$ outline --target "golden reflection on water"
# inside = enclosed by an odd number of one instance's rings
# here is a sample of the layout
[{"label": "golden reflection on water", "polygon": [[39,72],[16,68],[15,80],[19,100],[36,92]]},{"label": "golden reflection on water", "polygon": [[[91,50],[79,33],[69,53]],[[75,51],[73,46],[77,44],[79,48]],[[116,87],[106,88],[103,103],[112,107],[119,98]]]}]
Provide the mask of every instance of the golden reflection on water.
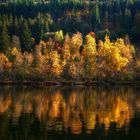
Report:
[{"label": "golden reflection on water", "polygon": [[128,126],[130,119],[134,117],[135,110],[140,110],[140,96],[131,88],[123,88],[107,89],[83,88],[75,88],[71,89],[71,88],[66,87],[64,88],[56,88],[54,89],[48,88],[41,90],[34,90],[24,89],[20,90],[2,89],[0,95],[0,114],[4,114],[6,111],[10,115],[15,123],[18,123],[19,117],[24,113],[32,113],[42,122],[53,129],[60,131],[66,131],[66,133],[69,128],[72,134],[81,134],[83,127],[87,133],[91,133],[94,129],[97,122],[100,124],[104,124],[106,132],[108,130],[111,122],[116,122],[118,129],[124,126]]}]

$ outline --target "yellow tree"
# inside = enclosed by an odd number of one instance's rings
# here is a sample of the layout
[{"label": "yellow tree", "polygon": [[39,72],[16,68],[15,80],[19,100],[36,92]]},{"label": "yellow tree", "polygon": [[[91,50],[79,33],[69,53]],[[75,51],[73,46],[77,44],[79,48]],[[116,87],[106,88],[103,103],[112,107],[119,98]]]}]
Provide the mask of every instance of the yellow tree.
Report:
[{"label": "yellow tree", "polygon": [[55,77],[59,78],[61,74],[63,69],[62,70],[63,66],[63,62],[62,64],[61,61],[60,56],[57,51],[52,51],[50,57],[49,61],[48,59],[49,62],[47,62],[51,64],[51,73],[52,77],[54,77],[55,79]]},{"label": "yellow tree", "polygon": [[71,39],[69,35],[67,33],[65,36],[63,48],[63,59],[67,61],[68,60],[70,60],[70,47]]},{"label": "yellow tree", "polygon": [[55,31],[54,37],[56,41],[62,42],[64,38],[63,32],[64,31],[60,30],[56,32]]},{"label": "yellow tree", "polygon": [[67,33],[65,36],[63,48],[62,52],[63,56],[63,60],[64,64],[63,74],[64,78],[68,80],[70,77],[70,47],[71,39],[69,35]]},{"label": "yellow tree", "polygon": [[59,78],[61,74],[63,66],[63,61],[61,59],[60,55],[57,50],[54,49],[55,45],[52,39],[48,40],[47,42],[41,41],[39,45],[37,46],[36,47],[36,53],[35,57],[36,61],[36,68],[38,72],[42,72],[41,76],[43,74],[45,79],[45,77],[49,79]]},{"label": "yellow tree", "polygon": [[79,50],[83,42],[82,35],[80,32],[76,32],[78,33],[73,34],[71,40],[71,45],[70,43],[71,47],[72,48],[70,48],[73,59],[76,57],[79,57],[80,53],[79,54]]},{"label": "yellow tree", "polygon": [[122,56],[128,59],[129,62],[126,71],[125,69],[125,73],[123,73],[123,78],[124,76],[130,79],[134,78],[133,77],[135,61],[134,62],[135,58],[134,60],[135,56],[135,49],[133,45],[131,44],[128,36],[126,36],[125,39],[119,38],[117,39],[115,43],[116,47],[118,47],[120,50]]},{"label": "yellow tree", "polygon": [[11,54],[11,55],[13,63],[13,67],[16,69],[20,67],[22,65],[23,61],[23,56],[21,52],[20,50],[19,52],[19,48],[18,50],[15,46],[13,49],[12,47]]},{"label": "yellow tree", "polygon": [[[11,71],[12,64],[7,57],[7,56],[2,53],[0,53],[0,78],[5,78],[3,79],[8,78],[10,77],[5,77],[6,75],[2,73],[5,72],[9,72],[10,69]],[[2,75],[1,76],[1,74],[2,74]]]},{"label": "yellow tree", "polygon": [[52,39],[50,39],[46,42],[44,42],[44,44],[41,49],[41,53],[43,60],[43,64],[44,74],[45,72],[49,79],[50,77],[51,79],[51,73],[52,63],[52,59],[51,55],[54,50],[54,45],[55,45]]},{"label": "yellow tree", "polygon": [[43,62],[42,62],[44,71],[48,77],[48,78],[52,78],[59,77],[62,71],[62,69],[61,65],[63,65],[62,60],[61,62],[60,53],[59,55],[57,50],[55,50],[55,42],[51,39],[46,42],[43,42],[42,44],[42,48],[40,49]]},{"label": "yellow tree", "polygon": [[46,68],[45,57],[44,53],[45,55],[46,42],[42,41],[40,41],[40,42],[37,46],[36,44],[34,55],[33,70],[33,72],[32,73],[36,75],[33,77],[41,78],[41,77],[45,78],[46,76],[45,71],[46,73]]},{"label": "yellow tree", "polygon": [[78,82],[81,73],[82,67],[80,66],[82,66],[81,62],[80,51],[80,47],[81,47],[83,42],[82,35],[80,32],[76,32],[78,33],[73,34],[71,39],[70,48],[71,59],[70,57],[71,60],[70,65],[70,72],[73,78],[76,78]]},{"label": "yellow tree", "polygon": [[98,76],[101,75],[99,76],[103,75],[101,76],[106,77],[116,76],[117,72],[122,72],[127,66],[129,62],[128,58],[126,58],[126,57],[122,55],[120,48],[117,46],[115,42],[111,42],[109,37],[107,36],[106,35],[104,43],[103,41],[99,41],[98,48],[99,46],[98,51]]},{"label": "yellow tree", "polygon": [[85,78],[89,80],[93,79],[93,78],[96,74],[96,41],[94,37],[89,34],[88,34],[85,39],[86,39],[86,43],[83,48],[82,54],[84,61],[84,74]]},{"label": "yellow tree", "polygon": [[133,62],[133,59],[135,54],[135,50],[134,46],[129,43],[126,44],[124,39],[120,38],[118,38],[115,43],[115,44],[120,50],[122,56],[126,57],[129,61],[129,62]]},{"label": "yellow tree", "polygon": [[[14,47],[11,51],[11,58],[13,62],[13,68],[12,66],[13,70],[13,71],[12,75],[13,74],[13,78],[15,78],[15,77],[14,73],[15,74],[20,74],[21,77],[24,78],[28,78],[30,74],[31,76],[32,72],[32,66],[34,58],[33,54],[31,53],[26,52],[22,53],[21,52],[18,48]],[[19,77],[19,75],[17,77],[18,79]]]},{"label": "yellow tree", "polygon": [[5,70],[9,70],[11,68],[12,64],[7,57],[7,56],[2,53],[0,53],[0,71],[3,72]]}]

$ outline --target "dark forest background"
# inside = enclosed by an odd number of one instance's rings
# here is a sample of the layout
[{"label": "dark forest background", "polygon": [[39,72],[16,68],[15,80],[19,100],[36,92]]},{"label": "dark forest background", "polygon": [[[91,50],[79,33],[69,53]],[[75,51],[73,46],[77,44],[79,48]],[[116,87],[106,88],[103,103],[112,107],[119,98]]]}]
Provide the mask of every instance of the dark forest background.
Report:
[{"label": "dark forest background", "polygon": [[9,36],[18,35],[19,37],[25,28],[27,33],[27,34],[35,39],[35,43],[38,44],[41,39],[47,39],[46,32],[54,32],[60,30],[60,29],[64,31],[64,33],[73,33],[79,31],[84,35],[90,32],[90,31],[94,31],[97,35],[97,39],[104,39],[105,34],[111,35],[111,39],[116,39],[117,37],[121,37],[128,34],[132,42],[136,42],[139,40],[140,32],[140,0],[91,0],[93,1],[87,0],[29,0],[0,0],[0,25],[1,33],[3,29],[4,30],[9,32]]}]

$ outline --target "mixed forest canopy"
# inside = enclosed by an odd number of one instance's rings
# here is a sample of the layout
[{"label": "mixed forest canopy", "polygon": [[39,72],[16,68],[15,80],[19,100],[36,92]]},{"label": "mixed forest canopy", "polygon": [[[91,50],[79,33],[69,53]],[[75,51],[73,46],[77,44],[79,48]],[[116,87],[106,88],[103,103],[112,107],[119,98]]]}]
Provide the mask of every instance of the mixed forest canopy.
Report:
[{"label": "mixed forest canopy", "polygon": [[140,78],[140,61],[136,57],[135,49],[131,42],[138,43],[140,34],[140,0],[91,0],[93,1],[85,0],[12,0],[0,0],[0,80],[53,80],[57,79],[66,80],[86,80],[90,81],[94,80],[109,79],[122,80]]},{"label": "mixed forest canopy", "polygon": [[[10,35],[16,34],[20,34],[20,29],[23,21],[26,21],[28,25],[33,37],[37,40],[43,36],[45,32],[51,31],[51,32],[55,31],[62,30],[66,33],[71,32],[73,33],[78,31],[84,33],[82,34],[87,34],[88,32],[93,31],[98,35],[98,37],[103,39],[106,33],[110,34],[113,39],[119,36],[119,37],[128,34],[133,41],[137,41],[140,34],[140,1],[138,0],[1,0],[0,9],[0,21],[7,22],[9,30]],[[3,23],[0,23],[0,27],[1,25]]]}]

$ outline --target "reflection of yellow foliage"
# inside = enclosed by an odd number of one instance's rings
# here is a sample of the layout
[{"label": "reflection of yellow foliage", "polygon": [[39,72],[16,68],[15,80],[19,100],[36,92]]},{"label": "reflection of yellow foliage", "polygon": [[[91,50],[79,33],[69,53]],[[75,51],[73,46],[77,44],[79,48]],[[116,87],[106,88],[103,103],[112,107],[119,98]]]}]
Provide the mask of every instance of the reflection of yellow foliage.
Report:
[{"label": "reflection of yellow foliage", "polygon": [[70,123],[71,130],[73,134],[80,134],[81,132],[82,124],[80,119],[75,119],[77,120],[72,120]]},{"label": "reflection of yellow foliage", "polygon": [[52,101],[51,108],[49,112],[49,115],[54,118],[57,117],[61,116],[60,115],[60,108],[62,104],[61,104],[63,100],[61,99],[63,99],[61,94],[58,92],[56,94],[52,96]]},{"label": "reflection of yellow foliage", "polygon": [[76,93],[74,92],[72,93],[71,94],[71,95],[69,99],[69,102],[71,106],[74,106],[76,103]]},{"label": "reflection of yellow foliage", "polygon": [[0,113],[3,113],[9,109],[12,103],[12,100],[10,96],[9,96],[5,99],[2,97],[0,97]]},{"label": "reflection of yellow foliage", "polygon": [[86,117],[85,122],[86,120],[85,126],[87,130],[93,130],[95,126],[96,122],[96,116],[95,112],[88,112],[86,113]]},{"label": "reflection of yellow foliage", "polygon": [[[65,129],[70,128],[72,133],[78,134],[81,133],[82,129],[82,125],[85,127],[87,133],[90,133],[94,129],[96,124],[97,119],[99,124],[103,124],[104,122],[105,128],[107,131],[109,127],[111,122],[115,122],[117,123],[117,127],[120,128],[125,125],[129,123],[131,117],[133,117],[135,108],[134,108],[133,103],[134,102],[130,102],[131,97],[129,93],[128,92],[124,95],[120,94],[114,94],[110,92],[110,94],[104,91],[101,91],[101,93],[96,92],[92,90],[88,89],[88,91],[86,90],[81,91],[77,92],[76,90],[72,91],[65,99],[65,95],[63,94],[58,90],[50,94],[38,93],[30,94],[32,93],[28,92],[25,94],[18,94],[16,98],[12,94],[10,95],[0,95],[0,113],[9,112],[11,113],[14,118],[13,120],[17,122],[18,122],[18,119],[22,113],[30,113],[35,112],[36,117],[41,121],[44,121],[44,123],[48,123],[52,125],[55,125],[55,121],[57,118],[61,118]],[[138,109],[140,100],[138,97],[136,100],[136,106]],[[13,107],[13,112],[10,112],[11,107]],[[82,122],[83,120],[84,124],[82,124]],[[124,91],[120,91],[123,92],[124,94]]]},{"label": "reflection of yellow foliage", "polygon": [[17,101],[15,104],[14,108],[15,108],[14,112],[14,116],[17,120],[18,118],[18,116],[19,118],[22,111],[23,106],[22,105],[21,103]]},{"label": "reflection of yellow foliage", "polygon": [[109,117],[106,116],[103,121],[104,121],[105,127],[107,130],[109,127],[110,121],[110,117],[108,116]]},{"label": "reflection of yellow foliage", "polygon": [[140,102],[139,99],[136,103],[137,108],[140,110]]}]

